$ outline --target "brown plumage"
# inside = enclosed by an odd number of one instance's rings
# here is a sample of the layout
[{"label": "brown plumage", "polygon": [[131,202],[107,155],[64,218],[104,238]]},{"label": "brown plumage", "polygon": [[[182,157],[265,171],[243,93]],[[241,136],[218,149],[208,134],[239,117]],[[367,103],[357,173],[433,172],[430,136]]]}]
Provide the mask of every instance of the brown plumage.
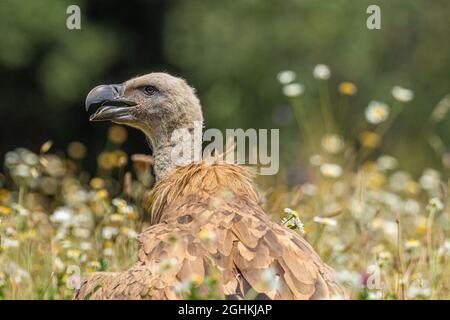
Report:
[{"label": "brown plumage", "polygon": [[[139,235],[139,249],[138,260],[132,268],[123,272],[101,272],[88,275],[75,295],[75,299],[175,299],[184,297],[179,284],[192,280],[201,296],[206,296],[209,289],[204,278],[212,274],[217,281],[217,289],[221,298],[241,298],[250,297],[277,299],[326,299],[343,292],[334,280],[332,269],[322,262],[311,246],[296,232],[272,222],[259,206],[257,193],[250,174],[242,166],[208,161],[179,167],[171,166],[162,170],[163,174],[157,177],[157,182],[144,206],[151,214],[153,225]],[[273,279],[267,279],[268,273]],[[155,164],[159,161],[156,155]]]}]

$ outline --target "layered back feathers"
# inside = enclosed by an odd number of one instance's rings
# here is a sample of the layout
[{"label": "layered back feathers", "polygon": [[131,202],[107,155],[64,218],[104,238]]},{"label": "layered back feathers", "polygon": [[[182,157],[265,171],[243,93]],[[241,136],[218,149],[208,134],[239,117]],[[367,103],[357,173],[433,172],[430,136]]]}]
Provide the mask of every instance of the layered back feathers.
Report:
[{"label": "layered back feathers", "polygon": [[226,196],[227,192],[251,202],[258,203],[258,195],[249,170],[241,166],[230,164],[222,164],[216,160],[200,162],[198,165],[194,163],[176,168],[173,174],[158,182],[144,201],[144,207],[151,215],[151,223],[154,224],[170,217],[172,218],[176,215],[184,213],[182,212],[165,212],[165,208],[169,204],[180,202],[187,198],[194,196],[203,195],[208,198],[211,196],[215,197]]},{"label": "layered back feathers", "polygon": [[204,281],[208,274],[215,274],[218,294],[224,298],[241,298],[250,297],[277,299],[326,299],[343,292],[334,280],[333,271],[321,261],[310,245],[297,233],[271,221],[258,204],[257,193],[250,176],[242,166],[214,163],[199,163],[177,168],[167,177],[157,183],[146,204],[151,213],[154,224],[140,235],[138,261],[132,268],[124,272],[90,274],[76,294],[76,298],[115,299],[173,299],[186,297],[179,289],[181,283],[192,282],[201,296],[207,296],[211,289]]}]

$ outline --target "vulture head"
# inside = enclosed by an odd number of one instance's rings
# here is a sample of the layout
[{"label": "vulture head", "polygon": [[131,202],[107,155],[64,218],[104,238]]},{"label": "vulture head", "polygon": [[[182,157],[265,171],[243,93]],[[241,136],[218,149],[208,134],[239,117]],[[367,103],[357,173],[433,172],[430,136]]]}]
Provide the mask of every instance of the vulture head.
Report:
[{"label": "vulture head", "polygon": [[90,115],[90,121],[111,121],[115,123],[127,125],[142,130],[147,137],[155,157],[155,173],[158,179],[158,171],[168,171],[170,166],[168,155],[169,150],[173,145],[171,138],[173,131],[177,129],[185,129],[192,130],[196,123],[204,123],[200,103],[193,89],[183,79],[172,76],[166,73],[151,73],[146,75],[134,78],[120,84],[100,85],[92,89],[87,96],[85,106]]}]

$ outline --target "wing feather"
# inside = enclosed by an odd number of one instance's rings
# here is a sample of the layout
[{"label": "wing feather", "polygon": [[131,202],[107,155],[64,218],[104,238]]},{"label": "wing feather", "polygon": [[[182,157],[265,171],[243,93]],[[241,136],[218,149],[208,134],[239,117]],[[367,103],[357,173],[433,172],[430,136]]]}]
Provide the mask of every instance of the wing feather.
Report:
[{"label": "wing feather", "polygon": [[[232,166],[215,165],[208,167],[181,167],[180,171],[155,187],[156,194],[152,195],[154,217],[159,222],[146,230],[138,237],[139,245],[138,260],[132,268],[123,272],[113,272],[95,273],[88,275],[75,295],[76,299],[92,298],[97,299],[172,299],[183,298],[174,290],[180,282],[188,281],[195,276],[198,292],[207,294],[208,288],[204,281],[209,272],[215,269],[220,293],[223,297],[242,298],[252,291],[272,299],[325,299],[343,291],[334,280],[333,270],[322,262],[311,246],[297,233],[271,221],[258,204],[255,190],[240,166]],[[201,238],[205,231],[215,237]],[[267,279],[268,275],[274,279]]]}]

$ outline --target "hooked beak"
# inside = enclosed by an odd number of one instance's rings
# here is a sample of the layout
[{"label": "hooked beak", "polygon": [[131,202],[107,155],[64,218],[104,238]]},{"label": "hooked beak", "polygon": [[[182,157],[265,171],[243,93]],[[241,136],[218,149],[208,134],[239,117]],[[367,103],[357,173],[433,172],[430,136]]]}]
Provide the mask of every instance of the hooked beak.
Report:
[{"label": "hooked beak", "polygon": [[137,103],[124,97],[124,86],[121,84],[115,84],[113,85],[100,85],[92,89],[87,96],[85,104],[86,110],[90,115],[90,121],[108,121],[106,120],[117,121],[124,120],[130,114],[130,107],[137,105]]}]

